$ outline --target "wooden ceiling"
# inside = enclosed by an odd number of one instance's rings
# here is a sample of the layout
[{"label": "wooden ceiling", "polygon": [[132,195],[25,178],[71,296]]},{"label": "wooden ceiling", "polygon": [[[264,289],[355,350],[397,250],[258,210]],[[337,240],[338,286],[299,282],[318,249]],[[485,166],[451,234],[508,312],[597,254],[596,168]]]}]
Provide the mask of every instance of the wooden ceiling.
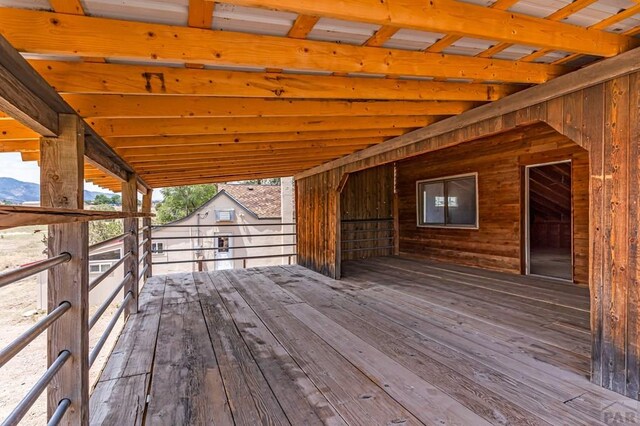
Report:
[{"label": "wooden ceiling", "polygon": [[[381,142],[569,72],[586,63],[615,55],[640,45],[640,27],[633,25],[640,13],[640,2],[614,11],[594,24],[580,26],[563,22],[599,4],[594,0],[578,0],[538,17],[514,12],[518,0],[500,0],[488,6],[449,0],[418,1],[414,0],[226,0],[222,5],[206,0],[188,0],[188,16],[184,25],[146,22],[145,15],[113,13],[108,17],[88,16],[93,0],[50,0],[48,11],[0,7],[0,32],[94,129],[152,187],[294,175],[299,172]],[[242,32],[219,29],[214,22],[217,8],[236,9],[261,17],[265,10],[289,12],[290,26],[285,34],[276,35],[256,24]],[[24,161],[38,161],[38,135],[10,118],[0,116],[0,152],[20,151]],[[337,33],[359,25],[375,28],[360,45],[316,36],[311,32],[322,22],[329,22]],[[403,31],[438,35],[433,42],[419,48],[401,46],[396,38]],[[88,164],[85,171],[87,180],[119,192],[119,181]],[[488,48],[471,54],[451,53],[457,45],[472,40]],[[505,59],[504,53],[527,46],[530,53]],[[150,2],[148,8],[159,7],[159,2]]]}]

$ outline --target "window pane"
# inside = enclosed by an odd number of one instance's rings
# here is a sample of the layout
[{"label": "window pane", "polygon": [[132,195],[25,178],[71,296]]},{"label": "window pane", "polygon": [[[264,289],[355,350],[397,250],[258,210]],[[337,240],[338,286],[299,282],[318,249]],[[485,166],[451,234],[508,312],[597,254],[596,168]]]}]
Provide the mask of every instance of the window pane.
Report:
[{"label": "window pane", "polygon": [[447,188],[448,203],[447,210],[447,223],[457,225],[476,225],[476,188],[475,177],[470,177],[452,180],[446,182]]},{"label": "window pane", "polygon": [[89,264],[90,271],[91,273],[95,273],[100,272],[100,265],[96,264],[91,264],[90,266]]},{"label": "window pane", "polygon": [[430,183],[425,183],[421,184],[421,224],[444,224],[444,186],[443,182],[434,182]]}]

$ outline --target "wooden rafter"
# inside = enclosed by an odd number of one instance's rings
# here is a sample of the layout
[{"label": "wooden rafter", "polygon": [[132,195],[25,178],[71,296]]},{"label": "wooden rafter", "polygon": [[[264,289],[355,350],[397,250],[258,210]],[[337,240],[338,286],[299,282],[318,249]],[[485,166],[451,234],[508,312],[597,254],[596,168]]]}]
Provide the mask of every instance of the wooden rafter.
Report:
[{"label": "wooden rafter", "polygon": [[212,25],[214,8],[214,2],[205,0],[189,0],[188,24],[190,27],[210,29]]},{"label": "wooden rafter", "polygon": [[551,21],[452,0],[433,0],[417,4],[411,0],[392,0],[381,2],[376,1],[364,2],[360,0],[330,0],[320,2],[316,0],[228,0],[228,3],[254,7],[260,7],[297,13],[384,25],[506,42],[529,45],[601,56],[612,56],[636,46],[636,42],[627,37],[598,31],[591,31],[581,27]]},{"label": "wooden rafter", "polygon": [[312,16],[306,15],[299,15],[296,19],[292,27],[289,31],[287,35],[289,37],[299,39],[305,39],[319,20],[319,17]]},{"label": "wooden rafter", "polygon": [[248,64],[269,68],[289,68],[312,71],[317,70],[346,73],[356,72],[402,76],[458,78],[524,83],[541,83],[569,71],[563,67],[545,64],[519,64],[508,61],[390,49],[346,45],[327,42],[219,31],[81,16],[15,9],[0,9],[1,32],[20,51],[33,53],[66,54],[115,58],[137,58],[143,60],[167,60],[203,64],[244,66]]},{"label": "wooden rafter", "polygon": [[124,136],[194,135],[203,134],[236,134],[262,132],[285,132],[335,130],[354,130],[384,127],[395,128],[415,128],[425,126],[434,122],[434,117],[426,116],[388,116],[384,117],[368,116],[356,117],[288,117],[212,118],[164,119],[94,119],[88,122],[97,132],[105,137]]},{"label": "wooden rafter", "polygon": [[477,105],[473,102],[455,101],[368,101],[314,100],[289,100],[258,98],[208,97],[200,96],[170,96],[124,95],[97,95],[67,94],[62,96],[83,117],[203,117],[238,117],[313,116],[411,115],[456,115]]},{"label": "wooden rafter", "polygon": [[518,90],[514,86],[495,84],[476,84],[411,80],[394,80],[367,78],[288,74],[275,74],[250,72],[186,69],[178,68],[113,64],[79,63],[33,60],[31,64],[58,92],[83,93],[155,94],[180,95],[220,96],[304,99],[329,99],[432,100],[490,101],[499,99]]}]

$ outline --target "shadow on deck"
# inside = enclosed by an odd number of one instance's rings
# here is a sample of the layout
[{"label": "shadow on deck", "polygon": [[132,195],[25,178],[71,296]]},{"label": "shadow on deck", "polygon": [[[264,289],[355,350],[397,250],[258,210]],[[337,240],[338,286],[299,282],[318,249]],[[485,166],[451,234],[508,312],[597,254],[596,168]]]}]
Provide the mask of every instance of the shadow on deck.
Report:
[{"label": "shadow on deck", "polygon": [[336,282],[298,266],[273,267],[153,277],[141,291],[140,312],[129,319],[91,397],[91,424],[123,425],[136,424],[171,425],[202,424],[423,424],[601,424],[616,413],[636,412],[636,402],[591,384],[588,379],[590,345],[588,289],[557,282],[400,258],[391,257],[344,263],[344,279]]}]

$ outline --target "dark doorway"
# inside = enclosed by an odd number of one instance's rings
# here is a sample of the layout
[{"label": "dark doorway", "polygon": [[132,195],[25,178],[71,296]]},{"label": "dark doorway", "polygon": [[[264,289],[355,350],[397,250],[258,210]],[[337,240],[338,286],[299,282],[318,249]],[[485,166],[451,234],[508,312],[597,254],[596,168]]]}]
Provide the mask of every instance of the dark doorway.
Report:
[{"label": "dark doorway", "polygon": [[539,165],[527,167],[527,273],[530,274],[569,280],[573,279],[572,254],[572,202],[571,161]]}]

